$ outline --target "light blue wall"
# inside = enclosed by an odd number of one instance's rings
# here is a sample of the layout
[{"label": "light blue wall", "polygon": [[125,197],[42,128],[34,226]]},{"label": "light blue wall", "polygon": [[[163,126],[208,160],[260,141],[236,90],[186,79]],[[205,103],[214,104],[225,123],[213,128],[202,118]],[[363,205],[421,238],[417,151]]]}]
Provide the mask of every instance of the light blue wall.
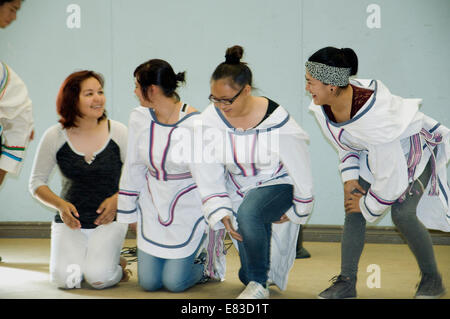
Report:
[{"label": "light blue wall", "polygon": [[[255,78],[256,94],[268,96],[282,104],[311,136],[310,150],[312,158],[316,197],[315,209],[309,223],[342,225],[344,216],[341,184],[337,169],[337,154],[324,139],[312,115],[307,110],[310,100],[304,89],[304,62],[314,51],[325,46],[352,47],[360,58],[359,78],[379,78],[396,94],[406,97],[419,97],[424,99],[423,111],[449,126],[450,82],[450,65],[448,57],[450,50],[450,0],[380,0],[376,1],[354,0],[238,0],[221,1],[215,0],[169,0],[165,1],[133,0],[26,0],[23,4],[17,21],[5,29],[0,29],[0,59],[8,63],[26,81],[34,108],[36,139],[30,145],[20,176],[14,177],[9,176],[0,190],[0,221],[50,221],[53,215],[51,210],[38,203],[28,192],[27,184],[36,148],[44,130],[56,122],[55,99],[60,84],[69,73],[81,69],[93,69],[105,75],[106,81],[107,108],[110,117],[127,124],[129,111],[138,104],[133,94],[134,85],[132,73],[137,65],[151,58],[162,58],[170,62],[176,71],[187,71],[187,85],[179,90],[183,100],[203,111],[208,102],[210,76],[216,65],[224,60],[225,48],[235,44],[241,44],[246,50],[244,58],[252,69]],[[77,4],[81,9],[81,28],[67,28],[66,20],[72,13],[65,12],[70,4]],[[378,4],[380,11],[381,28],[369,28],[366,21],[374,12],[366,12],[369,4]],[[59,175],[55,172],[50,185],[57,193],[60,188]],[[388,215],[377,225],[393,225]]]}]

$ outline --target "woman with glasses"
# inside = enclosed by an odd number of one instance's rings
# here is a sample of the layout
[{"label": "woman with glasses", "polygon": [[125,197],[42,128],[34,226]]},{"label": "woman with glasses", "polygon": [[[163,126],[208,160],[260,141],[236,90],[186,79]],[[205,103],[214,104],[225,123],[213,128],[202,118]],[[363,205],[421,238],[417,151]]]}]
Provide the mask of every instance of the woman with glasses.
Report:
[{"label": "woman with glasses", "polygon": [[358,264],[364,245],[366,221],[375,223],[390,208],[393,222],[405,238],[418,263],[422,276],[415,295],[416,298],[439,298],[445,291],[435,258],[430,235],[425,227],[450,232],[450,220],[448,204],[447,164],[450,156],[449,129],[419,111],[421,99],[408,99],[393,95],[381,81],[348,79],[358,71],[358,58],[353,50],[325,47],[314,53],[306,63],[306,89],[312,96],[310,107],[327,139],[336,147],[340,159],[339,168],[342,176],[344,192],[345,219],[341,247],[341,273],[333,279],[330,287],[319,294],[319,298],[330,299],[355,298]]},{"label": "woman with glasses", "polygon": [[287,277],[296,255],[296,248],[299,224],[305,223],[311,211],[313,203],[312,182],[309,153],[307,146],[308,136],[281,105],[268,98],[252,95],[252,73],[247,64],[240,61],[243,54],[243,47],[235,46],[228,49],[225,56],[226,60],[215,69],[210,82],[211,86],[210,104],[201,114],[204,147],[208,155],[212,155],[209,162],[193,172],[203,200],[204,212],[210,227],[222,222],[238,247],[241,264],[238,276],[246,288],[237,298],[248,299],[269,298],[268,281],[273,282],[281,289],[286,289]]}]

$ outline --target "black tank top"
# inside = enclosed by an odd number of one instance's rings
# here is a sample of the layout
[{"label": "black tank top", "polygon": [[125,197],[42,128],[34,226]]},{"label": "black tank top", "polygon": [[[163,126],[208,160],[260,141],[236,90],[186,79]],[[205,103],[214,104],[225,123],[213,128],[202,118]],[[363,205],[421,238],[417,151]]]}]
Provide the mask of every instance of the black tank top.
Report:
[{"label": "black tank top", "polygon": [[[57,162],[63,178],[62,183],[62,189],[60,197],[69,202],[75,205],[80,216],[81,227],[90,229],[98,226],[93,223],[100,216],[95,212],[103,201],[117,192],[119,188],[119,183],[122,166],[119,147],[111,138],[107,145],[101,152],[97,154],[93,161],[89,164],[85,161],[84,156],[75,153],[70,147],[67,142],[59,149],[56,155]],[[55,218],[55,222],[62,223],[60,215],[56,213]]]}]

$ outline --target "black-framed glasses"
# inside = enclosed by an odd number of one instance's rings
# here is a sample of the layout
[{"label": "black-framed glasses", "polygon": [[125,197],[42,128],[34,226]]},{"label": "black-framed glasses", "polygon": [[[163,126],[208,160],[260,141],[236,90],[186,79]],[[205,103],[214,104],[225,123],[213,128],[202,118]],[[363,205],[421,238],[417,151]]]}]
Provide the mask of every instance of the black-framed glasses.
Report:
[{"label": "black-framed glasses", "polygon": [[219,103],[225,105],[231,105],[238,97],[242,92],[245,87],[245,85],[244,85],[237,94],[233,97],[229,99],[221,99],[215,98],[211,93],[208,98],[211,102],[215,103]]}]

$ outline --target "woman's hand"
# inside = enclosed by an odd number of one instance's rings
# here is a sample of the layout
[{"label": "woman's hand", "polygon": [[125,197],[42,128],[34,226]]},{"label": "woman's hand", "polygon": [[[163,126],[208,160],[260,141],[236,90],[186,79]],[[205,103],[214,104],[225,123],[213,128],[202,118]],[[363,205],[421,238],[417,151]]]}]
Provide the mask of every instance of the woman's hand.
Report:
[{"label": "woman's hand", "polygon": [[243,240],[242,236],[236,231],[232,225],[231,220],[229,216],[224,216],[226,217],[222,218],[222,222],[224,225],[226,229],[232,238],[234,238],[234,239],[242,242]]},{"label": "woman's hand", "polygon": [[359,206],[359,199],[367,193],[364,190],[358,182],[358,180],[350,180],[344,183],[344,204],[345,212],[348,213],[360,213],[361,211],[360,207]]},{"label": "woman's hand", "polygon": [[65,201],[61,199],[60,203],[57,206],[60,216],[62,220],[66,225],[72,229],[79,229],[81,228],[81,224],[79,220],[76,218],[79,218],[79,215],[75,206],[69,202]]},{"label": "woman's hand", "polygon": [[94,224],[98,225],[107,224],[111,223],[115,218],[117,210],[118,197],[118,193],[117,193],[112,196],[107,198],[103,201],[99,207],[96,212],[100,215],[95,221]]},{"label": "woman's hand", "polygon": [[285,214],[283,214],[280,219],[279,221],[272,222],[275,224],[280,224],[290,221],[287,215]]}]

